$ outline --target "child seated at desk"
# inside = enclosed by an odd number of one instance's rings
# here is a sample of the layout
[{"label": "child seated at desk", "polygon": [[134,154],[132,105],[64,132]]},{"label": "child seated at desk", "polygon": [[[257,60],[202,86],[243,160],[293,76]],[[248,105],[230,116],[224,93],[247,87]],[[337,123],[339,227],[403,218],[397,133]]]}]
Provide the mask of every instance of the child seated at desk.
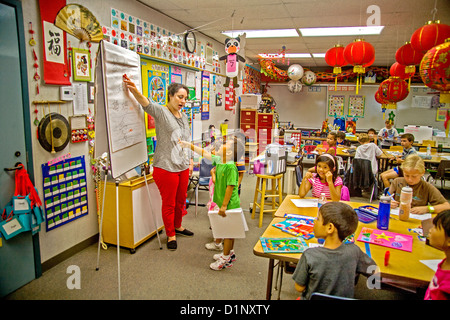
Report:
[{"label": "child seated at desk", "polygon": [[378,146],[378,142],[376,130],[372,128],[370,128],[367,133],[369,137],[369,142],[373,142],[374,144]]},{"label": "child seated at desk", "polygon": [[430,230],[429,235],[430,246],[431,245],[445,252],[446,258],[439,263],[435,274],[429,285],[424,298],[426,300],[450,300],[450,210],[446,210],[438,214],[433,220],[433,226]]},{"label": "child seated at desk", "polygon": [[[414,142],[414,135],[410,134],[411,133],[406,133],[401,136],[401,144],[403,148],[403,152],[402,152],[401,156],[395,156],[391,155],[388,159],[393,160],[400,164],[405,161],[406,157],[412,154],[417,154],[416,149],[412,146]],[[384,185],[387,189],[390,185],[390,179],[394,179],[398,177],[402,177],[403,173],[400,166],[397,166],[384,172],[380,175]]]},{"label": "child seated at desk", "polygon": [[328,145],[328,147],[323,146],[321,147],[316,147],[315,151],[316,151],[320,154],[326,153],[330,154],[334,156],[336,155],[337,145],[336,146],[337,140],[337,133],[335,132],[330,132],[327,137],[327,139],[326,141]]},{"label": "child seated at desk", "polygon": [[401,190],[404,186],[410,186],[413,190],[413,194],[410,212],[415,214],[434,213],[438,213],[442,211],[450,209],[450,204],[439,191],[436,187],[421,179],[425,172],[425,165],[423,160],[417,155],[409,155],[401,165],[403,172],[403,177],[396,178],[390,186],[389,193],[395,198],[391,202],[391,208],[395,208],[399,206]]},{"label": "child seated at desk", "polygon": [[347,204],[340,202],[329,202],[320,207],[317,218],[314,223],[314,234],[316,238],[325,239],[323,247],[310,248],[304,251],[294,272],[293,276],[296,290],[302,293],[302,299],[310,299],[311,294],[314,292],[350,298],[354,298],[354,291],[356,275],[361,274],[369,275],[370,270],[376,270],[376,263],[356,245],[352,243],[343,244],[343,240],[356,231],[358,224],[358,217],[354,210]]},{"label": "child seated at desk", "polygon": [[312,196],[320,199],[321,193],[325,193],[327,199],[331,199],[333,201],[340,201],[341,195],[341,191],[343,184],[342,178],[337,175],[338,164],[335,157],[329,154],[325,153],[324,154],[317,156],[314,169],[315,173],[310,172],[308,171],[303,178],[299,190],[299,194],[300,198],[304,198],[312,187]]},{"label": "child seated at desk", "polygon": [[359,143],[360,141],[360,146],[357,147],[355,155],[355,158],[363,159],[367,159],[371,161],[372,168],[372,172],[375,176],[378,171],[378,167],[377,158],[381,156],[383,152],[378,146],[370,142],[369,135],[365,133],[361,133],[358,138]]}]

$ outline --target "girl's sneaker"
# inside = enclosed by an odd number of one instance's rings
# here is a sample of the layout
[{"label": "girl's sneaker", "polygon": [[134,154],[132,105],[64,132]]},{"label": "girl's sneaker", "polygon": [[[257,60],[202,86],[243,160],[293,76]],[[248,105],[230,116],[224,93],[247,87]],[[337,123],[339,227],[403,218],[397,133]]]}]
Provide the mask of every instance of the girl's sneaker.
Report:
[{"label": "girl's sneaker", "polygon": [[222,251],[223,251],[223,245],[222,243],[218,244],[217,245],[215,241],[213,241],[213,242],[205,244],[205,248],[209,250]]},{"label": "girl's sneaker", "polygon": [[221,254],[220,253],[220,257],[215,262],[210,264],[210,268],[217,271],[221,270],[225,268],[229,268],[232,267],[231,257],[226,257]]},{"label": "girl's sneaker", "polygon": [[[232,262],[236,261],[236,256],[234,250],[230,250],[230,261]],[[219,256],[223,256],[223,252],[219,254],[215,254],[213,257],[214,260],[217,260],[221,257]]]}]

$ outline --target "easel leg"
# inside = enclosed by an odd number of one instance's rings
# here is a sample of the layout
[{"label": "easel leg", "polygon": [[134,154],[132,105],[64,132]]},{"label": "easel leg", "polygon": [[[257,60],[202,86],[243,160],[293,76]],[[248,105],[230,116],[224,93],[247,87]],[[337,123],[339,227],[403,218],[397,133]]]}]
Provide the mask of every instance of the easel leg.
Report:
[{"label": "easel leg", "polygon": [[105,174],[105,178],[103,188],[103,192],[102,209],[100,222],[99,235],[98,249],[97,256],[97,262],[96,271],[100,270],[99,269],[100,248],[101,247],[102,233],[103,222],[105,203],[106,187],[108,171],[106,169]]},{"label": "easel leg", "polygon": [[153,218],[155,226],[155,228],[159,244],[160,248],[161,251],[162,249],[162,247],[160,238],[158,230],[158,227],[157,220],[155,215],[155,211],[153,209],[152,203],[151,201],[150,192],[148,184],[147,179],[145,172],[145,170],[143,170],[144,174],[144,177],[147,190],[148,199],[152,213]]},{"label": "easel leg", "polygon": [[121,299],[121,293],[120,274],[120,247],[119,228],[119,182],[117,179],[115,184],[116,186],[116,216],[117,236],[117,253],[118,273],[118,295],[120,301]]}]

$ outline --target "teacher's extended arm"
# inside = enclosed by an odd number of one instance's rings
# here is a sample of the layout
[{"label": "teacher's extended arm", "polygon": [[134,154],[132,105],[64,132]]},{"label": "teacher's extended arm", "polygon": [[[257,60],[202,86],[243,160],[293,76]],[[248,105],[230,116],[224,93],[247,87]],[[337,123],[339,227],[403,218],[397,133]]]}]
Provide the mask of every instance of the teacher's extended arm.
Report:
[{"label": "teacher's extended arm", "polygon": [[125,73],[123,76],[123,80],[126,86],[136,99],[140,105],[144,107],[149,105],[150,103],[148,99],[139,91],[134,82],[131,81]]}]

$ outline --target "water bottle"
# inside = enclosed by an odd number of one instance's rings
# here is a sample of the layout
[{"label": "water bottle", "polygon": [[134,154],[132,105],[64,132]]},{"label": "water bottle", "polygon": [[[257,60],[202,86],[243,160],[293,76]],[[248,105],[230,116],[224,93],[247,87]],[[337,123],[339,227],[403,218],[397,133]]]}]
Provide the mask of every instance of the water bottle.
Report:
[{"label": "water bottle", "polygon": [[431,155],[431,145],[429,144],[428,143],[427,148],[426,155],[429,156]]},{"label": "water bottle", "polygon": [[320,209],[321,206],[327,202],[326,196],[325,193],[321,193],[321,195],[318,201],[318,208]]},{"label": "water bottle", "polygon": [[413,191],[411,187],[406,186],[402,188],[400,197],[399,218],[399,219],[403,221],[407,221],[409,218],[411,207],[412,197]]},{"label": "water bottle", "polygon": [[382,230],[388,230],[389,225],[390,211],[391,201],[391,197],[387,196],[381,196],[380,198],[378,214],[377,219],[377,229]]}]

